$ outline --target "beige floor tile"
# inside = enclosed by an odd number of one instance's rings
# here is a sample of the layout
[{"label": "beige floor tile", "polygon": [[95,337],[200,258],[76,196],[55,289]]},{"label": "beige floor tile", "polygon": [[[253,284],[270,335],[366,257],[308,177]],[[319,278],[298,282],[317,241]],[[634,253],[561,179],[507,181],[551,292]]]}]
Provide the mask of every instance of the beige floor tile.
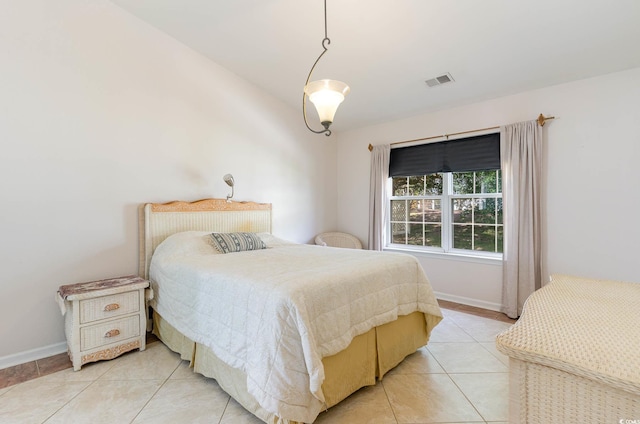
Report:
[{"label": "beige floor tile", "polygon": [[470,314],[456,310],[457,311],[448,311],[447,316],[457,323],[459,325],[463,326],[466,324],[472,324],[477,322],[492,321],[490,318],[484,317],[479,316]]},{"label": "beige floor tile", "polygon": [[363,388],[350,396],[337,405],[324,412],[319,415],[314,424],[396,424],[397,422],[382,384]]},{"label": "beige floor tile", "polygon": [[230,399],[226,408],[223,416],[219,424],[264,424],[263,422],[245,409],[238,403],[234,399]]},{"label": "beige floor tile", "polygon": [[401,374],[413,374],[436,373],[445,373],[444,369],[440,366],[433,356],[425,346],[413,354],[407,356],[403,362],[390,371],[387,375],[398,373]]},{"label": "beige floor tile", "polygon": [[447,373],[493,372],[507,372],[509,368],[478,343],[434,343],[428,345],[427,348]]},{"label": "beige floor tile", "polygon": [[491,353],[503,363],[508,366],[509,364],[509,356],[505,355],[498,351],[496,347],[495,342],[483,342],[479,344],[484,347],[486,349]]},{"label": "beige floor tile", "polygon": [[130,423],[163,383],[161,380],[115,381],[107,381],[99,380],[93,383],[51,417],[47,424],[89,423],[94,424]]},{"label": "beige floor tile", "polygon": [[36,379],[14,386],[0,397],[0,422],[4,424],[42,423],[68,402],[84,390],[92,382],[46,382]]},{"label": "beige floor tile", "polygon": [[135,419],[132,424],[152,423],[157,424],[165,424],[187,423],[191,424],[208,423],[218,423],[223,414],[228,402],[229,396],[218,385],[215,380],[202,377],[197,379],[167,380]]},{"label": "beige floor tile", "polygon": [[0,391],[0,396],[1,396],[5,393],[9,391],[12,388],[10,387],[4,387],[6,388],[1,388]]},{"label": "beige floor tile", "polygon": [[145,350],[141,352],[137,351],[130,352],[118,358],[115,362],[113,367],[100,377],[100,380],[163,380],[169,377],[176,369],[180,365],[181,360],[178,354],[171,351],[163,343],[153,343]]},{"label": "beige floor tile", "polygon": [[475,342],[475,340],[467,333],[452,319],[446,316],[433,330],[430,339],[430,343],[445,342]]},{"label": "beige floor tile", "polygon": [[430,423],[483,421],[481,417],[447,374],[427,374],[413,375],[397,374],[389,376],[382,381],[398,423]]},{"label": "beige floor tile", "polygon": [[449,318],[457,322],[458,320],[468,318],[474,319],[478,317],[476,317],[466,313],[461,312],[454,310],[446,309],[442,309],[443,316],[446,318]]},{"label": "beige floor tile", "polygon": [[491,319],[479,317],[475,317],[470,315],[464,315],[464,317],[459,317],[453,318],[457,325],[458,325],[475,340],[479,342],[493,342],[498,334],[512,326],[512,324]]},{"label": "beige floor tile", "polygon": [[94,381],[103,375],[117,364],[117,359],[107,361],[100,361],[83,365],[80,370],[75,371],[71,368],[65,369],[39,378],[42,382],[51,381],[58,381],[62,382],[65,381],[69,382],[74,381]]},{"label": "beige floor tile", "polygon": [[509,396],[508,377],[508,373],[475,373],[473,374],[449,374],[452,379],[482,416],[487,421],[503,421],[508,419],[508,400]]},{"label": "beige floor tile", "polygon": [[194,372],[193,368],[191,368],[188,361],[182,360],[179,365],[171,375],[169,379],[198,379],[202,377],[202,375]]}]

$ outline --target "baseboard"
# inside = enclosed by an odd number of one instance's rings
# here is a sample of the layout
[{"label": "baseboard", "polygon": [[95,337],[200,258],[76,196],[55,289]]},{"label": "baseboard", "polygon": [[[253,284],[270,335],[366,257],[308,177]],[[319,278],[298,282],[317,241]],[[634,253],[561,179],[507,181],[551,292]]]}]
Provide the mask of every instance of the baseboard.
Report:
[{"label": "baseboard", "polygon": [[438,292],[434,292],[436,298],[452,302],[480,308],[498,312],[501,312],[502,305],[495,303],[459,296]]},{"label": "baseboard", "polygon": [[56,355],[67,351],[67,343],[65,342],[55,344],[46,346],[2,357],[0,357],[0,369],[2,369],[18,365],[34,361]]}]

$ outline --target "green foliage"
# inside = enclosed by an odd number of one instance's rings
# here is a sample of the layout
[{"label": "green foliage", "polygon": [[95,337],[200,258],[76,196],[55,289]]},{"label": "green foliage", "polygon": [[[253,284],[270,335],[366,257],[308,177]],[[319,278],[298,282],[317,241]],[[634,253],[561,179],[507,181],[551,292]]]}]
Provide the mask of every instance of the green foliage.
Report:
[{"label": "green foliage", "polygon": [[453,172],[453,190],[454,194],[474,194],[501,193],[501,170],[491,170],[489,171],[465,172]]}]

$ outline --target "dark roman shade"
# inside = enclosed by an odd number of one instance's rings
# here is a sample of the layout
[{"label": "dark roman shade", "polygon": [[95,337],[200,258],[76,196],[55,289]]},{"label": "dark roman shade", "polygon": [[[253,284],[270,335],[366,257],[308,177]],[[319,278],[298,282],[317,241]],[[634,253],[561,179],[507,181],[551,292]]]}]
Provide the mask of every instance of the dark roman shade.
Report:
[{"label": "dark roman shade", "polygon": [[441,172],[464,172],[500,169],[500,133],[489,134],[448,141],[431,143],[401,148],[391,149],[390,154],[389,177],[423,175]]}]

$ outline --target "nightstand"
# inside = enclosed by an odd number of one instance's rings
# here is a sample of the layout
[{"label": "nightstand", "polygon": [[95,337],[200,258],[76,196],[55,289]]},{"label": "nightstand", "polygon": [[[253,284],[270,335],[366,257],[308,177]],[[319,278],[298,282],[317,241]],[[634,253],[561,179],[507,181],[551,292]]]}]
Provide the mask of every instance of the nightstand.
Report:
[{"label": "nightstand", "polygon": [[148,281],[136,276],[127,276],[110,279],[59,286],[56,296],[61,311],[65,318],[65,331],[68,347],[68,352],[75,371],[80,370],[81,366],[90,362],[115,358],[121,354],[134,349],[145,350],[146,324],[145,289],[150,286]]}]

